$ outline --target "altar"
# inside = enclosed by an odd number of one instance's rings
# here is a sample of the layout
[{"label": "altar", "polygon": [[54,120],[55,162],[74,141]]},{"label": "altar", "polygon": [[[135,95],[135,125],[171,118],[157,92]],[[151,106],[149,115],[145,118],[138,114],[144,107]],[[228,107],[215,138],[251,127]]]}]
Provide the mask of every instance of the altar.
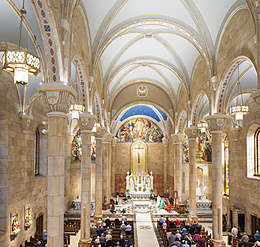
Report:
[{"label": "altar", "polygon": [[136,172],[130,174],[128,170],[126,180],[126,193],[134,200],[150,200],[150,195],[153,190],[153,179],[152,172],[149,174],[141,170],[141,163],[139,163],[139,170]]}]

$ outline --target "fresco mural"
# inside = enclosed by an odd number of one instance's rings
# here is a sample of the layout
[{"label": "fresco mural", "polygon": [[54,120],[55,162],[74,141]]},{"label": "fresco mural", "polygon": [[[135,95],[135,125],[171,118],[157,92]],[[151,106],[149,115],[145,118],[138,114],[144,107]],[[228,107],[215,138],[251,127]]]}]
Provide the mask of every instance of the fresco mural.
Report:
[{"label": "fresco mural", "polygon": [[154,143],[161,142],[164,136],[162,131],[161,130],[158,125],[157,125],[153,122],[147,119],[143,118],[135,118],[128,121],[121,125],[117,132],[116,136],[117,138],[117,142],[133,142],[138,140],[142,140],[146,142],[150,142]]},{"label": "fresco mural", "polygon": [[[82,150],[82,138],[80,129],[77,129],[74,133],[73,142],[72,140],[71,158],[71,162],[73,163],[77,162],[81,162]],[[96,140],[94,136],[91,136],[91,161],[94,162],[95,162],[96,158]]]},{"label": "fresco mural", "polygon": [[[206,132],[201,132],[200,130],[196,139],[196,162],[199,163],[207,163],[212,161],[212,138],[210,133],[207,129]],[[188,163],[189,161],[189,146],[188,139],[185,139],[183,143],[183,163]]]}]

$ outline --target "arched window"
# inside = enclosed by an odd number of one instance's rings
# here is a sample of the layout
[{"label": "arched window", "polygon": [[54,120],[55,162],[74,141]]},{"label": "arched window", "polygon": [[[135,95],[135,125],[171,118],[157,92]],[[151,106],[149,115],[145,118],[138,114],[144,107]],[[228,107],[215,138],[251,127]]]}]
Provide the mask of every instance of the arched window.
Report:
[{"label": "arched window", "polygon": [[40,150],[40,133],[38,128],[37,127],[34,141],[34,173],[35,175],[39,175],[39,166]]},{"label": "arched window", "polygon": [[259,132],[260,134],[260,128],[258,128],[255,133],[255,138],[254,136],[255,143],[254,148],[255,158],[254,171],[254,175],[258,175],[259,177],[260,173],[260,137]]},{"label": "arched window", "polygon": [[223,185],[222,194],[226,196],[229,196],[229,141],[228,136],[224,133],[223,132],[222,139],[222,183]]}]

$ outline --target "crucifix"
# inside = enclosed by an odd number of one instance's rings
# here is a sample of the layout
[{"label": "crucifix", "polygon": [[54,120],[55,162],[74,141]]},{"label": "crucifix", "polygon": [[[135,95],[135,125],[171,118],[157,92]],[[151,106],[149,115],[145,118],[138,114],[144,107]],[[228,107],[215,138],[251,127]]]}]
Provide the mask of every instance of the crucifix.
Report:
[{"label": "crucifix", "polygon": [[138,165],[140,162],[140,150],[145,148],[141,148],[140,145],[134,149],[138,150],[137,151],[138,155]]}]

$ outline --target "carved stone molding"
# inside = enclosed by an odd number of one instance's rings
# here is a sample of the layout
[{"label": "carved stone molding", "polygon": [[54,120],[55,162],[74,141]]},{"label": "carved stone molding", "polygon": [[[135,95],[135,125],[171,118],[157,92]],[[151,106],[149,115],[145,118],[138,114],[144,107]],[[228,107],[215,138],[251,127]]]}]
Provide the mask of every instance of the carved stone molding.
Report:
[{"label": "carved stone molding", "polygon": [[46,102],[49,107],[50,112],[51,111],[57,111],[61,112],[68,113],[73,97],[77,96],[76,95],[76,92],[72,87],[62,83],[46,83],[37,87],[38,92],[42,95],[43,100]]},{"label": "carved stone molding", "polygon": [[254,102],[255,101],[259,108],[260,108],[260,90],[257,90],[257,91],[251,94],[250,97],[253,98]]},{"label": "carved stone molding", "polygon": [[205,118],[208,124],[208,128],[209,128],[211,132],[223,132],[224,129],[226,125],[227,121],[227,119],[230,117],[224,114],[216,113],[218,114],[211,115]]},{"label": "carved stone molding", "polygon": [[189,140],[196,139],[196,138],[198,134],[198,129],[197,127],[193,125],[193,126],[190,127],[185,129],[185,133],[188,137]]},{"label": "carved stone molding", "polygon": [[29,129],[32,119],[33,121],[33,116],[31,115],[29,115],[21,113],[18,115],[20,116],[21,124],[22,131],[23,133],[27,133]]},{"label": "carved stone molding", "polygon": [[96,129],[96,133],[94,133],[94,134],[97,139],[101,139],[104,138],[104,137],[106,133],[106,128],[104,127],[99,127]]},{"label": "carved stone molding", "polygon": [[168,145],[168,140],[169,139],[165,138],[162,140],[164,147],[167,147]]},{"label": "carved stone molding", "polygon": [[104,137],[104,142],[111,143],[113,140],[114,135],[110,133],[106,133]]},{"label": "carved stone molding", "polygon": [[176,144],[180,144],[184,141],[185,137],[185,135],[183,134],[172,134],[171,136],[174,143]]},{"label": "carved stone molding", "polygon": [[88,113],[84,113],[79,115],[79,119],[78,123],[81,130],[82,131],[92,131],[93,128],[96,121],[97,121],[97,117],[94,115]]}]

